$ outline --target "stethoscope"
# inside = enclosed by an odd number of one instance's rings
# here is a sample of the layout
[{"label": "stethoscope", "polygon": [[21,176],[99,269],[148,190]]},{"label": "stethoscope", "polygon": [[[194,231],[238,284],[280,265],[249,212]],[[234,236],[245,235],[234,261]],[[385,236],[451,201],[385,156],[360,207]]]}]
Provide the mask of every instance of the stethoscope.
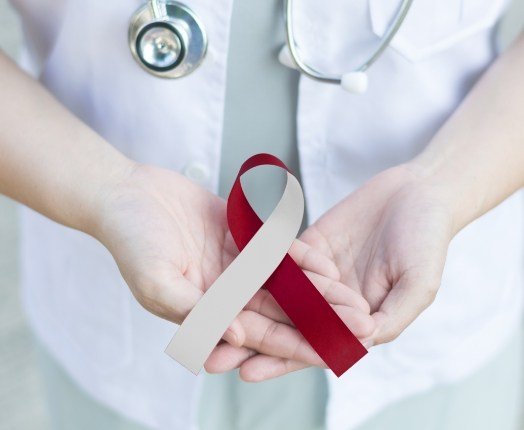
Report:
[{"label": "stethoscope", "polygon": [[[129,44],[133,56],[143,69],[156,76],[166,78],[178,78],[188,75],[201,64],[206,54],[208,41],[204,26],[196,14],[186,5],[174,0],[148,0],[148,2],[139,8],[132,17],[129,27]],[[353,93],[364,93],[368,85],[367,70],[382,54],[400,28],[414,0],[402,0],[397,12],[376,48],[366,61],[351,71],[336,76],[324,73],[307,64],[301,57],[295,38],[293,19],[293,0],[284,0],[284,14],[286,30],[286,42],[279,54],[280,63],[297,70],[304,75],[317,81],[339,85],[346,90]]]}]

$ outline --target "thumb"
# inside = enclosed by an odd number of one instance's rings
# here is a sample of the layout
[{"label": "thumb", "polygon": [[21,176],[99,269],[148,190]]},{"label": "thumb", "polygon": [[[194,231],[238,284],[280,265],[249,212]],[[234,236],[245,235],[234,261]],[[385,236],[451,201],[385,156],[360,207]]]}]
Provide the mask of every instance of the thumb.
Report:
[{"label": "thumb", "polygon": [[406,272],[393,287],[382,303],[379,309],[372,316],[375,321],[376,327],[372,337],[375,344],[390,342],[400,335],[435,299],[440,283],[440,276],[422,276],[414,273]]}]

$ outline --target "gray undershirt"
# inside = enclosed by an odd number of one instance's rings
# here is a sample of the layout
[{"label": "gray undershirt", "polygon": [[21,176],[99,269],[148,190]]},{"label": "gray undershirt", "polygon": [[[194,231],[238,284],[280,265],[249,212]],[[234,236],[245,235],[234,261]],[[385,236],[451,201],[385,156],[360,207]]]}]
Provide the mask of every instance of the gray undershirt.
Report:
[{"label": "gray undershirt", "polygon": [[[242,162],[255,153],[268,152],[277,156],[298,176],[298,163],[295,126],[298,79],[298,72],[280,65],[277,58],[279,50],[285,40],[281,2],[277,0],[239,0],[234,2],[229,46],[225,110],[219,192],[221,196],[226,198]],[[278,175],[268,174],[268,170],[278,171],[272,168],[260,168],[245,176],[243,182],[248,198],[259,214],[264,218],[271,212],[281,195],[281,185],[284,175],[281,171]]]},{"label": "gray undershirt", "polygon": [[[298,176],[298,163],[296,139],[296,110],[298,73],[281,65],[276,56],[285,39],[282,15],[282,5],[280,0],[236,0],[234,4],[229,48],[225,110],[219,194],[226,198],[242,162],[255,153],[268,152],[278,156]],[[269,430],[284,428],[288,430],[309,430],[323,428],[327,390],[325,378],[321,370],[310,369],[258,384],[250,384],[241,382],[236,371],[221,375],[206,375],[200,403],[199,423],[202,430]],[[285,178],[284,173],[275,174],[267,168],[261,168],[246,175],[242,182],[248,199],[259,215],[264,219],[270,214],[281,196]]]}]

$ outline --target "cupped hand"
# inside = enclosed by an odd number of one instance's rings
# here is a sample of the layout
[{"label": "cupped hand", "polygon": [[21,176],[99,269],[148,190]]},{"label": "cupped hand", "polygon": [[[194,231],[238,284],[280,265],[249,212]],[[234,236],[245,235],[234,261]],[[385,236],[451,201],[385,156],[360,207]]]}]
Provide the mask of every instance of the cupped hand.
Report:
[{"label": "cupped hand", "polygon": [[[225,201],[174,172],[151,166],[135,165],[127,177],[111,189],[104,197],[100,218],[94,234],[111,252],[124,278],[135,297],[144,308],[158,316],[180,324],[202,295],[237,255],[238,251],[228,230]],[[291,356],[310,363],[318,363],[318,357],[304,341],[266,291],[262,290],[252,300],[223,336],[233,346],[228,354],[220,353],[218,361],[225,370],[243,348],[237,348],[243,344],[263,354]],[[297,240],[292,245],[290,253],[302,268],[325,283],[339,276],[338,270],[330,259],[307,244]],[[299,346],[291,353],[289,349],[298,342]]]},{"label": "cupped hand", "polygon": [[437,182],[425,178],[425,173],[412,164],[406,164],[382,172],[325,214],[305,232],[301,239],[308,243],[323,243],[322,251],[333,259],[341,274],[341,281],[362,294],[369,304],[376,326],[372,341],[377,344],[392,341],[425,309],[432,303],[439,289],[448,247],[455,232],[449,202],[449,192]]},{"label": "cupped hand", "polygon": [[[368,346],[393,340],[433,301],[439,288],[449,242],[454,235],[453,218],[450,212],[446,192],[438,183],[427,181],[415,165],[401,165],[381,173],[327,212],[303,233],[300,239],[331,259],[336,265],[340,275],[337,285],[340,295],[355,300],[351,305],[352,318],[345,319],[354,332]],[[295,359],[259,356],[251,351],[252,359],[246,350],[244,361],[240,362],[240,374],[246,381],[260,381],[304,368],[311,364]],[[371,311],[374,324],[360,324],[364,319],[360,312]],[[360,301],[362,297],[367,301],[365,307]],[[231,349],[224,344],[223,349]]]},{"label": "cupped hand", "polygon": [[[261,290],[254,297],[248,306],[249,310],[241,313],[239,320],[249,326],[252,319],[258,317],[253,311],[261,311],[269,317],[264,325],[264,331],[258,331],[258,336],[245,339],[241,348],[224,342],[217,347],[206,362],[206,370],[211,373],[220,373],[239,367],[241,379],[250,382],[258,382],[273,378],[311,366],[326,367],[326,365],[303,337],[294,327],[291,322],[282,312],[275,301],[267,290]],[[337,280],[306,270],[305,273],[319,291],[332,306],[337,314],[359,339],[364,342],[373,333],[375,326],[374,322],[370,315],[370,308],[367,302],[360,293],[349,288]]]}]

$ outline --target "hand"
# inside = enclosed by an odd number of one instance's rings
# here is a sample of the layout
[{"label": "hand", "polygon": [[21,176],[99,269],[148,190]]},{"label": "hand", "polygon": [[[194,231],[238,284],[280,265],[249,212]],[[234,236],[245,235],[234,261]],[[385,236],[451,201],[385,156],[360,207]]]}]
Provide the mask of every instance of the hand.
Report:
[{"label": "hand", "polygon": [[[366,346],[390,341],[397,337],[433,300],[439,288],[448,245],[453,235],[452,219],[443,189],[424,181],[414,166],[403,165],[383,172],[331,209],[303,233],[301,240],[323,253],[335,262],[340,273],[340,291],[346,286],[346,296],[352,298],[360,311],[371,310],[375,325],[363,324],[359,313],[353,313],[354,321],[348,324],[359,338],[363,339]],[[256,356],[241,363],[240,374],[246,380],[259,381],[307,367],[306,363],[294,360]],[[357,300],[358,295],[365,298],[367,308]]]},{"label": "hand", "polygon": [[[206,363],[206,370],[211,373],[220,373],[240,367],[240,376],[243,380],[251,382],[258,382],[269,379],[311,366],[327,367],[303,337],[294,329],[291,322],[282,312],[270,294],[267,290],[260,290],[246,308],[261,311],[273,320],[268,321],[264,332],[258,330],[258,335],[244,341],[241,348],[225,343],[219,344]],[[375,327],[367,301],[358,293],[350,289],[339,281],[305,270],[308,277],[354,334],[366,344],[365,339],[373,333]],[[248,327],[252,324],[251,320],[257,315],[249,311],[240,313],[239,320]],[[296,253],[289,252],[298,264]]]},{"label": "hand", "polygon": [[[206,290],[235,257],[238,252],[227,227],[225,201],[208,192],[175,172],[149,166],[135,165],[127,176],[106,193],[94,234],[111,252],[123,276],[137,300],[149,311],[163,318],[180,324]],[[289,355],[307,362],[317,362],[318,358],[296,330],[291,327],[279,307],[268,296],[267,291],[260,291],[236,320],[224,336],[232,345],[246,345],[263,353]],[[297,262],[313,276],[328,281],[324,276],[338,277],[338,271],[332,261],[303,242],[295,241],[290,252]],[[239,349],[232,348],[228,354],[221,353],[219,361],[223,367],[232,360]]]},{"label": "hand", "polygon": [[341,281],[363,295],[370,305],[376,328],[371,340],[377,344],[392,341],[425,309],[432,303],[439,289],[448,246],[455,233],[449,202],[452,197],[440,184],[425,179],[415,165],[401,165],[381,173],[329,211],[305,232],[301,239],[308,243],[323,243],[322,251],[334,260],[341,274]]}]

